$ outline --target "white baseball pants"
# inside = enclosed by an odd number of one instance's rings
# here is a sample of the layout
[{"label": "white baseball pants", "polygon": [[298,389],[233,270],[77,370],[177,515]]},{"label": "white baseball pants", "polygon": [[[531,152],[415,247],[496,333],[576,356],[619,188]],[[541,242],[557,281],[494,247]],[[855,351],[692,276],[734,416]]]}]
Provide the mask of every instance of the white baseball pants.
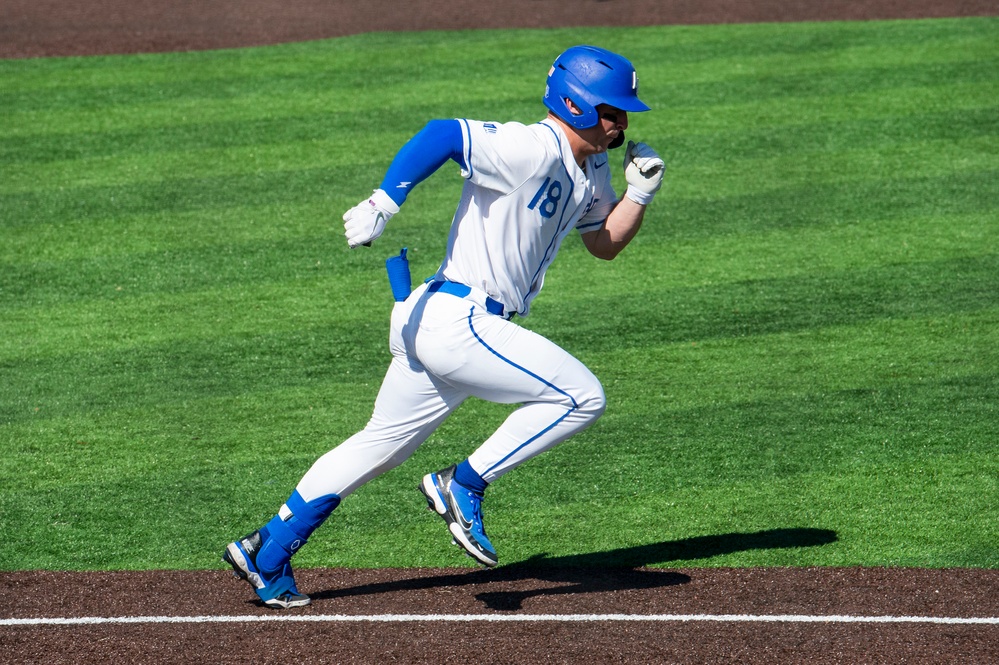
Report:
[{"label": "white baseball pants", "polygon": [[394,305],[389,342],[393,357],[377,397],[371,419],[365,428],[317,460],[296,486],[305,502],[333,493],[344,497],[375,477],[401,464],[469,395],[497,403],[521,404],[491,436],[467,458],[472,468],[489,482],[592,424],[605,410],[605,396],[600,382],[580,361],[546,338],[485,310],[485,294],[476,290],[464,298],[443,292],[429,293],[423,284],[404,302]]}]

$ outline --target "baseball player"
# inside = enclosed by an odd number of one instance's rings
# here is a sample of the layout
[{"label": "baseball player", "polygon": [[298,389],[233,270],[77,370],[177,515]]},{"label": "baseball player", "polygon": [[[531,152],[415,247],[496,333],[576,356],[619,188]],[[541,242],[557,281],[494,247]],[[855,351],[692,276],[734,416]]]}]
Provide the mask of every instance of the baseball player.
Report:
[{"label": "baseball player", "polygon": [[544,99],[548,117],[532,125],[453,119],[431,121],[396,154],[378,190],[343,215],[346,240],[352,249],[377,239],[415,187],[449,160],[457,163],[466,182],[451,224],[445,258],[434,276],[410,293],[404,288],[391,314],[390,347],[393,356],[366,427],[314,462],[275,517],[261,528],[227,546],[222,556],[240,578],[248,581],[265,604],[275,608],[299,607],[311,602],[296,586],[289,560],[346,496],[368,481],[402,463],[468,396],[518,406],[492,435],[460,463],[424,476],[419,486],[431,509],[442,517],[453,540],[484,567],[496,566],[498,555],[484,528],[481,504],[485,490],[501,476],[592,424],[606,409],[602,384],[580,361],[549,340],[514,323],[513,316],[526,316],[562,243],[575,229],[591,255],[612,260],[637,234],[647,207],[662,184],[665,162],[650,146],[629,141],[624,150],[625,195],[619,199],[612,186],[608,150],[623,146],[630,113],[650,110],[638,97],[638,79],[633,65],[620,55],[592,46],[573,46],[557,57],[549,72]]}]

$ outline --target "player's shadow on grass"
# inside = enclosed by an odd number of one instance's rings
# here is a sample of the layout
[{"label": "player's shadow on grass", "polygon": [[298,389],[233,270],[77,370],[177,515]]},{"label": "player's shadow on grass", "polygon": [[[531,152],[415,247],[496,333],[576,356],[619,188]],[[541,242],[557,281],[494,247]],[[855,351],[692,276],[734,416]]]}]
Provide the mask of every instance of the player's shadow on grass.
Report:
[{"label": "player's shadow on grass", "polygon": [[481,592],[475,597],[490,609],[504,611],[519,610],[525,600],[534,597],[667,587],[688,583],[689,575],[647,567],[670,562],[703,559],[741,551],[823,546],[837,541],[836,533],[832,530],[809,528],[787,528],[748,533],[734,533],[711,536],[704,536],[600,552],[556,557],[540,554],[523,561],[500,566],[493,570],[482,570],[374,583],[311,594],[314,599],[335,598],[493,583],[500,584],[536,580],[545,584],[524,590]]}]

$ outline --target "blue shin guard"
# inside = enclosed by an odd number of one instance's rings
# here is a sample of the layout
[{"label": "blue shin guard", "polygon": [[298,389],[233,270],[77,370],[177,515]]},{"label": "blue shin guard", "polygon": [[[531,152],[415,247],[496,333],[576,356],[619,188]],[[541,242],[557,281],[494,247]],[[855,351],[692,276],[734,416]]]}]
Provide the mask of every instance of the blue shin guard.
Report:
[{"label": "blue shin guard", "polygon": [[256,557],[256,566],[265,585],[256,591],[262,600],[267,601],[289,591],[297,593],[290,563],[291,556],[306,543],[312,532],[325,521],[340,502],[340,497],[335,494],[327,495],[306,503],[296,489],[285,504],[292,514],[286,520],[277,515],[260,531],[263,543]]}]

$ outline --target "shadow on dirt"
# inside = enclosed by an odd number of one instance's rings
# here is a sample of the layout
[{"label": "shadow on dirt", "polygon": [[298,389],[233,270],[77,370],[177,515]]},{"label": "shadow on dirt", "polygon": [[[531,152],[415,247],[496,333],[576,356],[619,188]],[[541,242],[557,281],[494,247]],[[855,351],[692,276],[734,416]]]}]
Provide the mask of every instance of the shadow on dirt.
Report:
[{"label": "shadow on dirt", "polygon": [[674,561],[698,560],[741,551],[823,546],[837,541],[836,533],[830,530],[809,528],[787,528],[748,533],[736,533],[698,537],[593,553],[554,557],[542,554],[494,569],[412,578],[311,593],[314,600],[492,583],[513,583],[535,580],[542,583],[534,588],[514,591],[485,592],[475,595],[488,609],[504,611],[519,610],[526,599],[539,596],[551,596],[666,587],[689,583],[689,575],[647,567]]}]

